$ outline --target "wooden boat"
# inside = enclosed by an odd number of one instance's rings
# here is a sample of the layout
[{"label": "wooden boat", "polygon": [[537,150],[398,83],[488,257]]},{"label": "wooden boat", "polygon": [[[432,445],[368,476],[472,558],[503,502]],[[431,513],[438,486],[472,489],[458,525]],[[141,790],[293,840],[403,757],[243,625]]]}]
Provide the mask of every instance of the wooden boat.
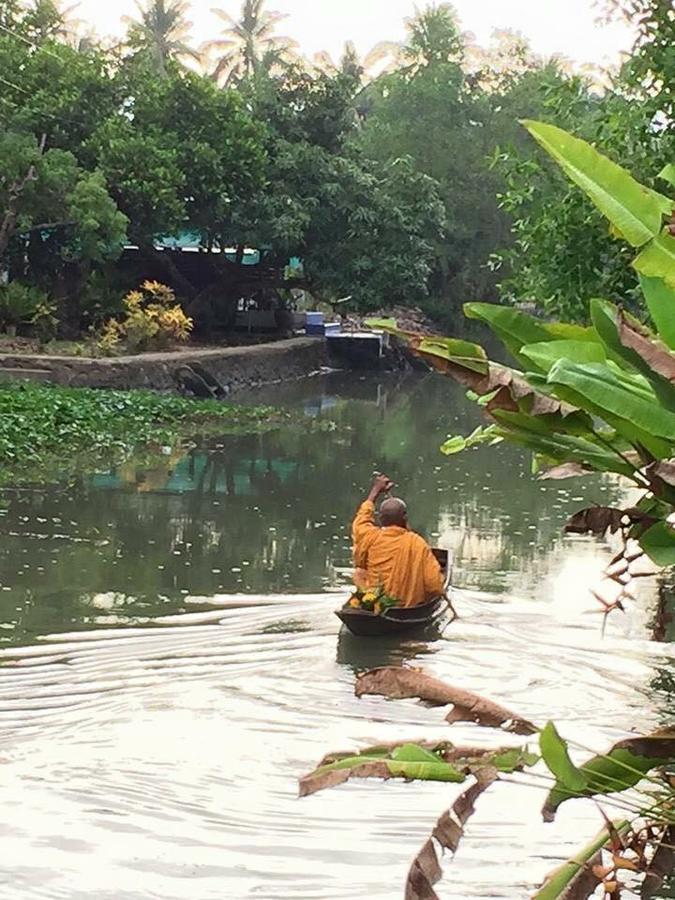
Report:
[{"label": "wooden boat", "polygon": [[347,604],[335,611],[336,615],[353,634],[359,636],[386,636],[422,630],[437,625],[451,608],[447,598],[452,574],[451,556],[448,551],[432,548],[445,574],[444,594],[426,603],[413,607],[390,607],[379,615],[367,610],[351,607]]}]

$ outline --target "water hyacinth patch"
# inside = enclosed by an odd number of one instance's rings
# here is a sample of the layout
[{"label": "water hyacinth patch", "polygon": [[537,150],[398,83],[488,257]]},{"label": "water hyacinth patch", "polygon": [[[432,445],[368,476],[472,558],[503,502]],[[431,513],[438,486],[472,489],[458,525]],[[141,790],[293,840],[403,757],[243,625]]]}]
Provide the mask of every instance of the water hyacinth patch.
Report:
[{"label": "water hyacinth patch", "polygon": [[172,445],[177,441],[190,441],[197,437],[243,430],[254,431],[279,421],[283,415],[267,407],[235,407],[208,400],[199,401],[142,391],[99,390],[27,384],[0,386],[0,460],[3,480],[51,478],[83,468],[120,461],[136,450],[153,446]]}]

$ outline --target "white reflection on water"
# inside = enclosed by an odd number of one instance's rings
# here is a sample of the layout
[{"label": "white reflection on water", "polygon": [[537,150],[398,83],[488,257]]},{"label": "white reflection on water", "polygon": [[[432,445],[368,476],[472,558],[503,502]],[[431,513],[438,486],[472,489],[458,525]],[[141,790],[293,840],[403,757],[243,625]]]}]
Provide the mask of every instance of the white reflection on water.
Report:
[{"label": "white reflection on water", "polygon": [[[263,606],[232,608],[233,598],[215,598],[211,612],[166,617],[157,628],[76,633],[29,648],[4,650],[0,675],[1,783],[3,867],[1,898],[158,898],[176,900],[223,898],[378,898],[400,898],[408,864],[438,815],[461,789],[454,786],[357,783],[298,801],[296,778],[313,767],[326,751],[403,738],[436,737],[485,744],[521,741],[471,725],[444,725],[444,711],[415,703],[353,698],[354,667],[416,658],[431,673],[496,699],[538,723],[554,717],[566,735],[599,750],[632,728],[649,729],[659,717],[649,684],[656,668],[671,661],[671,647],[647,642],[641,614],[612,618],[604,641],[581,588],[593,564],[599,572],[599,552],[589,542],[562,552],[538,585],[543,601],[466,591],[457,598],[463,618],[429,649],[410,641],[404,648],[339,640],[334,595],[266,596]],[[458,855],[439,890],[442,898],[523,898],[557,861],[598,828],[597,813],[590,802],[564,805],[554,826],[540,825],[541,791],[502,783],[483,797]]]}]

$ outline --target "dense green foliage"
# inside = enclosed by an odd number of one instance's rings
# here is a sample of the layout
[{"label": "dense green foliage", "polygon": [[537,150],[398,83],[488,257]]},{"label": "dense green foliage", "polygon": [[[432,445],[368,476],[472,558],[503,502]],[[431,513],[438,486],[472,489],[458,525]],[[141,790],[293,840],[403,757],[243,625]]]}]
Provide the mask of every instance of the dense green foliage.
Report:
[{"label": "dense green foliage", "polygon": [[[79,32],[56,3],[3,3],[0,22],[0,268],[12,278],[44,291],[63,332],[71,334],[96,325],[117,309],[126,291],[148,277],[170,284],[202,330],[216,320],[226,323],[236,300],[262,293],[287,297],[289,288],[303,288],[322,301],[350,294],[357,309],[418,304],[447,319],[467,296],[496,299],[498,282],[510,300],[535,299],[540,306],[579,315],[579,284],[609,296],[638,297],[624,264],[622,247],[595,228],[595,216],[576,193],[563,193],[532,145],[517,132],[518,117],[546,117],[606,146],[644,177],[666,158],[669,135],[648,130],[663,93],[648,106],[633,102],[647,67],[657,78],[669,61],[645,32],[622,84],[598,97],[584,79],[567,75],[557,63],[538,60],[516,36],[502,32],[488,49],[466,44],[451,7],[444,3],[421,9],[410,23],[402,45],[377,45],[363,62],[349,45],[338,65],[320,55],[314,63],[298,57],[292,42],[275,31],[282,16],[267,9],[263,0],[246,0],[237,19],[222,11],[223,35],[200,49],[191,44],[190,5],[182,0],[146,0],[129,24],[126,42],[113,48]],[[201,253],[198,264],[181,251],[159,252],[158,240],[187,234],[203,251],[230,246],[232,254]],[[246,246],[262,250],[260,265],[242,265]],[[290,258],[301,258],[305,267],[288,279]],[[140,249],[121,255],[126,243]]]},{"label": "dense green foliage", "polygon": [[[244,0],[239,18],[219,10],[223,34],[199,49],[191,43],[190,4],[184,0],[143,0],[123,43],[114,47],[80,32],[56,3],[5,3],[0,14],[0,269],[12,278],[44,291],[63,332],[73,334],[99,323],[118,309],[125,292],[148,277],[171,285],[202,332],[217,321],[226,325],[239,298],[265,295],[286,301],[293,287],[329,302],[350,294],[357,309],[417,304],[450,322],[465,299],[531,301],[544,310],[581,320],[588,314],[584,295],[599,294],[641,308],[641,295],[626,262],[626,248],[598,227],[598,215],[579,193],[565,188],[517,126],[518,118],[544,118],[600,144],[649,184],[671,155],[672,23],[659,0],[627,0],[612,5],[639,21],[635,53],[613,84],[600,89],[554,60],[542,61],[515,35],[499,32],[487,49],[468,43],[449,4],[429,4],[407,23],[407,37],[400,45],[380,44],[362,61],[349,44],[337,65],[321,54],[313,62],[301,58],[292,42],[275,30],[284,16],[267,9],[264,0]],[[187,235],[202,251],[229,247],[229,254],[161,252],[158,241]],[[243,266],[245,247],[262,250],[260,265]],[[289,259],[304,262],[289,280]]]},{"label": "dense green foliage", "polygon": [[675,57],[672,50],[675,45],[675,21],[672,5],[668,0],[603,0],[609,17],[618,16],[628,20],[637,30],[637,39],[631,58],[625,63],[624,76],[628,83],[641,90],[641,97],[652,113],[659,114],[667,119],[671,128],[675,104],[675,84],[673,80],[675,69]]},{"label": "dense green foliage", "polygon": [[[0,44],[3,91],[0,106],[0,263],[10,277],[38,286],[57,302],[62,329],[73,332],[101,319],[139,278],[153,276],[171,285],[200,320],[202,297],[232,302],[259,290],[285,288],[287,260],[301,256],[305,265],[304,279],[293,283],[329,300],[359,284],[361,304],[378,306],[388,298],[409,302],[425,298],[434,262],[434,246],[443,235],[444,213],[434,181],[403,160],[382,166],[355,148],[354,99],[361,87],[353,73],[329,75],[297,61],[258,66],[258,53],[267,54],[279,43],[271,33],[276,19],[257,3],[246,3],[242,23],[230,23],[238,41],[217,64],[215,81],[183,65],[198,54],[188,47],[187,3],[156,1],[143,6],[140,20],[131,22],[126,46],[111,51],[93,43],[75,47],[56,6],[50,5],[51,19],[37,27],[33,10],[18,4],[4,10]],[[202,255],[197,268],[179,252],[158,252],[158,238],[188,234],[204,249],[235,246],[235,260],[215,254]],[[139,248],[138,272],[116,263],[126,242]],[[241,265],[245,245],[263,249],[264,260],[254,271]],[[220,88],[218,81],[227,67],[237,74],[237,90]]]},{"label": "dense green foliage", "polygon": [[594,471],[622,474],[643,491],[643,497],[628,510],[592,509],[581,512],[569,524],[570,530],[600,534],[621,531],[626,539],[634,538],[655,563],[665,566],[675,565],[675,466],[675,237],[670,224],[675,200],[641,185],[629,173],[587,143],[554,126],[530,121],[525,123],[532,136],[609,221],[614,234],[629,246],[633,270],[639,276],[644,299],[657,330],[651,331],[623,309],[604,299],[590,301],[591,328],[539,321],[522,312],[496,305],[476,303],[464,307],[468,316],[485,322],[520,366],[518,370],[491,363],[481,346],[452,338],[404,336],[416,353],[472,390],[493,423],[467,437],[451,438],[443,449],[448,455],[478,444],[509,440],[533,451],[535,470],[547,477],[562,478]]},{"label": "dense green foliage", "polygon": [[75,389],[27,384],[0,387],[0,458],[4,477],[14,481],[36,477],[40,480],[120,461],[137,449],[151,446],[172,445],[178,440],[193,440],[198,436],[227,433],[232,430],[255,430],[278,419],[280,414],[263,407],[232,407],[217,401],[198,401],[141,391],[100,391],[82,388]]},{"label": "dense green foliage", "polygon": [[[546,312],[579,321],[588,321],[588,297],[603,296],[618,301],[639,313],[644,309],[635,274],[626,265],[630,258],[624,245],[601,227],[602,218],[585,196],[567,185],[546,163],[544,156],[530,145],[518,148],[505,146],[495,158],[496,168],[504,174],[507,183],[501,199],[503,208],[513,217],[514,245],[497,255],[503,265],[502,298],[509,301],[529,301]],[[607,0],[607,7],[615,13],[619,10],[635,24],[639,36],[634,51],[610,87],[594,88],[581,77],[552,77],[542,96],[543,105],[536,117],[548,120],[600,146],[618,163],[628,166],[639,180],[650,187],[657,187],[658,172],[675,157],[675,132],[672,114],[672,92],[675,81],[675,56],[672,51],[675,33],[671,2],[659,0]]]}]

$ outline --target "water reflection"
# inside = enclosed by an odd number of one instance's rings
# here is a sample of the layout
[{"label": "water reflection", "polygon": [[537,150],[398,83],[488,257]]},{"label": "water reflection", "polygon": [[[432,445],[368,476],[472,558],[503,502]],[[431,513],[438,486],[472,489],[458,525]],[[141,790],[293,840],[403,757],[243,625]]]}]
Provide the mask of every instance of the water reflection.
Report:
[{"label": "water reflection", "polygon": [[[86,479],[67,490],[3,491],[0,512],[1,547],[0,642],[28,642],[41,632],[119,623],[185,609],[186,596],[233,592],[316,591],[338,588],[348,582],[351,559],[349,522],[375,468],[392,474],[409,503],[413,525],[432,542],[455,550],[457,581],[487,591],[534,590],[548,552],[560,544],[560,526],[583,499],[574,482],[540,484],[531,478],[526,457],[505,447],[444,459],[437,449],[446,434],[473,429],[478,415],[459,390],[440,379],[419,377],[386,381],[341,376],[302,382],[256,393],[250,401],[268,403],[281,401],[307,418],[307,427],[294,425],[263,434],[239,435],[211,441],[189,452],[166,450],[165,456],[136,460]],[[616,491],[611,481],[594,481],[592,499],[609,503]]]},{"label": "water reflection", "polygon": [[[537,723],[554,717],[568,738],[601,751],[618,738],[667,720],[675,680],[671,647],[646,640],[653,606],[647,594],[625,616],[611,617],[603,640],[587,589],[610,555],[610,549],[585,537],[562,542],[559,526],[582,501],[612,502],[619,489],[609,480],[547,485],[531,480],[526,456],[504,448],[443,460],[437,449],[446,434],[475,427],[476,410],[443,380],[414,378],[403,382],[353,379],[316,380],[253,394],[251,402],[284,403],[301,414],[307,426],[211,441],[193,451],[137,460],[64,489],[4,491],[0,496],[0,712],[3,867],[0,900],[195,900],[280,900],[391,900],[398,897],[412,856],[428,836],[430,826],[461,790],[458,786],[357,783],[298,802],[296,781],[328,752],[402,739],[450,739],[460,745],[492,745],[512,739],[465,722],[447,726],[444,710],[374,697],[354,698],[354,673],[372,666],[411,663],[453,683],[494,698]],[[350,568],[349,521],[374,468],[389,471],[410,503],[413,523],[436,544],[454,549],[459,617],[440,638],[360,641],[340,632],[334,613]],[[449,900],[489,897],[520,900],[602,823],[593,804],[567,803],[554,826],[540,826],[541,792],[503,783],[482,799],[466,840],[438,892]]]},{"label": "water reflection", "polygon": [[436,652],[433,639],[440,640],[443,636],[437,632],[433,635],[425,636],[427,640],[419,639],[415,640],[396,637],[373,638],[366,640],[354,636],[343,627],[338,636],[336,660],[339,665],[348,667],[355,675],[372,668],[405,664],[414,661],[419,667],[425,663],[423,658]]}]

